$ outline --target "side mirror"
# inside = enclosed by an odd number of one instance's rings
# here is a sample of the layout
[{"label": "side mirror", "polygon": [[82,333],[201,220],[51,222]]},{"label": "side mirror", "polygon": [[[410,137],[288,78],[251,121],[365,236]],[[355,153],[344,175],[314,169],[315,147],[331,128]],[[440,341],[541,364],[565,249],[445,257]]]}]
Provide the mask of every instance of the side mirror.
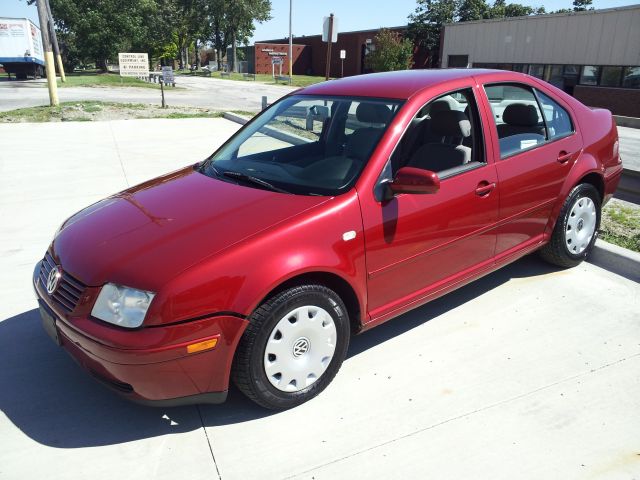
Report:
[{"label": "side mirror", "polygon": [[391,196],[403,193],[414,194],[435,194],[440,188],[440,180],[438,176],[435,172],[412,167],[401,167],[398,171],[394,180],[387,184],[390,192]]}]

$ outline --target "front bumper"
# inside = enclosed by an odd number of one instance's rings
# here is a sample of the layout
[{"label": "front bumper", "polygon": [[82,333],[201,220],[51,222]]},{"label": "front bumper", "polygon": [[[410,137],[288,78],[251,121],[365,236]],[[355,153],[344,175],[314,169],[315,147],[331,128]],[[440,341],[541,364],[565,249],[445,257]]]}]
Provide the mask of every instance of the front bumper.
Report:
[{"label": "front bumper", "polygon": [[[221,403],[226,399],[231,365],[237,344],[247,324],[247,320],[229,315],[217,315],[172,325],[128,330],[107,324],[87,316],[76,316],[62,312],[44,289],[38,278],[39,264],[34,272],[33,283],[38,300],[45,330],[84,368],[93,376],[112,389],[133,401],[152,405],[167,406],[202,403]],[[218,340],[215,348],[197,353],[187,353],[187,345],[214,338]]]}]

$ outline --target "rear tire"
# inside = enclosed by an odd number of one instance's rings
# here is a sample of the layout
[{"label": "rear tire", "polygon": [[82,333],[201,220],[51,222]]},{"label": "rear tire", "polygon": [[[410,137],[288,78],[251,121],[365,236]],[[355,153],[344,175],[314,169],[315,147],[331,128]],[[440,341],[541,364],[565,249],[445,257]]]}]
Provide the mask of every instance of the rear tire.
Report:
[{"label": "rear tire", "polygon": [[246,396],[263,407],[276,410],[292,408],[309,400],[325,389],[336,375],[346,355],[350,336],[350,325],[346,307],[336,293],[322,285],[301,285],[283,291],[273,296],[256,309],[249,319],[250,323],[239,343],[233,363],[231,375],[236,385]]},{"label": "rear tire", "polygon": [[541,257],[548,262],[558,266],[567,268],[577,266],[589,255],[597,238],[601,217],[601,202],[599,192],[590,184],[583,183],[575,187],[570,193],[564,203],[555,225],[550,241],[540,251]]}]

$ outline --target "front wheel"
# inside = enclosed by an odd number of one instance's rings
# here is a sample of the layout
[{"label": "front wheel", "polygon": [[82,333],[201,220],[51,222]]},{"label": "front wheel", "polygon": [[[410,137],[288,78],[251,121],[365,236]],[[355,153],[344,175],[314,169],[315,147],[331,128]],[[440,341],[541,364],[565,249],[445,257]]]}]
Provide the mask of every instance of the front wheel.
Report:
[{"label": "front wheel", "polygon": [[591,184],[580,184],[571,191],[562,208],[549,243],[540,250],[541,257],[551,263],[563,267],[574,267],[583,261],[591,251],[596,240],[601,218],[601,200],[598,192]]},{"label": "front wheel", "polygon": [[344,304],[336,293],[322,285],[302,285],[285,290],[268,299],[251,315],[249,324],[238,346],[232,369],[232,376],[235,383],[242,392],[261,406],[272,409],[287,409],[308,401],[324,390],[336,375],[346,355],[350,334],[349,318]]}]

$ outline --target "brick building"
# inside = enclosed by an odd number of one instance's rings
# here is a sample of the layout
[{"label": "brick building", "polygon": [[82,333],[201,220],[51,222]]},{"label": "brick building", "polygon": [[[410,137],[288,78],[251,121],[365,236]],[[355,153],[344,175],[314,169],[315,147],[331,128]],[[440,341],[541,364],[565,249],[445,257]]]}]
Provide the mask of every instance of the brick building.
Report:
[{"label": "brick building", "polygon": [[[344,65],[344,76],[351,76],[366,73],[365,58],[368,53],[373,48],[373,40],[380,30],[373,29],[350,32],[340,32],[337,37],[337,42],[332,45],[332,52],[330,76],[335,77],[342,77],[342,68]],[[294,49],[293,75],[324,75],[326,67],[327,43],[323,42],[321,35],[293,37]],[[253,47],[247,47],[247,55],[249,71],[253,73],[264,73],[268,74],[272,73],[271,60],[272,55],[284,56],[283,74],[288,74],[288,38],[256,42]],[[403,35],[406,31],[406,27],[390,27],[389,29]],[[345,50],[346,56],[343,64],[340,58],[340,50]]]}]

